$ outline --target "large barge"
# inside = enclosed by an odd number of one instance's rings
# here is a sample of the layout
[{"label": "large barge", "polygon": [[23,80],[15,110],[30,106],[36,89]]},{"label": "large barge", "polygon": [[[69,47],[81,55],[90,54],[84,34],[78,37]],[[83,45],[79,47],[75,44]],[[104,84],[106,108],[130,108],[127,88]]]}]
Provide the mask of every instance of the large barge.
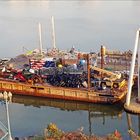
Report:
[{"label": "large barge", "polygon": [[56,87],[46,84],[36,84],[34,85],[17,82],[13,81],[5,80],[1,79],[0,82],[0,91],[9,91],[13,93],[13,94],[24,95],[34,96],[39,97],[43,97],[59,99],[70,100],[87,102],[96,103],[107,103],[112,104],[121,101],[125,96],[127,92],[127,83],[124,83],[121,87],[121,88],[109,90],[108,89],[104,90],[100,90],[76,88],[70,88]]},{"label": "large barge", "polygon": [[[24,76],[22,72],[19,76],[14,76],[13,79],[6,78],[2,77],[4,72],[1,72],[0,85],[0,90],[1,92],[8,91],[14,93],[12,94],[25,95],[40,97],[44,97],[57,99],[70,100],[86,102],[97,103],[107,103],[111,104],[116,103],[124,99],[127,92],[127,80],[126,80],[122,77],[120,73],[119,74],[100,68],[93,66],[90,63],[90,56],[91,55],[87,54],[83,56],[87,62],[86,78],[85,82],[88,84],[84,87],[78,87],[80,86],[72,87],[68,87],[56,86],[52,85],[47,82],[36,82],[36,78],[36,77],[33,76],[35,79],[31,79],[31,83],[27,81],[22,82],[14,79],[19,79],[19,77]],[[91,79],[93,79],[94,83],[91,83]],[[91,72],[91,71],[94,71],[93,76]],[[41,81],[40,78],[37,81]],[[55,82],[55,79],[52,80]],[[83,76],[83,74],[80,75]],[[95,80],[98,79],[98,81]],[[93,85],[93,86],[90,85],[94,84]]]}]

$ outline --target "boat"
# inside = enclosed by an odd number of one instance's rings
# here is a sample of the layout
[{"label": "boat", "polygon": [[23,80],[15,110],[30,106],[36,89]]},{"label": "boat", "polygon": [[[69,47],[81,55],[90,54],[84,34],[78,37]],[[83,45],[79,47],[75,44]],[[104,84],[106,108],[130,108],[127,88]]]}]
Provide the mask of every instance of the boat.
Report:
[{"label": "boat", "polygon": [[[51,98],[69,100],[79,101],[97,103],[108,103],[112,104],[121,101],[125,96],[127,92],[127,80],[124,79],[120,77],[120,74],[117,74],[91,65],[89,59],[90,61],[90,54],[85,54],[81,55],[80,53],[80,58],[87,60],[86,77],[88,79],[82,82],[83,86],[81,88],[78,84],[78,86],[72,86],[67,87],[52,85],[50,83],[36,82],[36,80],[41,81],[39,77],[36,75],[32,77],[35,79],[30,79],[26,80],[21,74],[18,74],[18,78],[17,76],[16,79],[18,79],[22,77],[22,79],[16,81],[14,76],[13,80],[12,78],[8,78],[6,77],[10,77],[11,73],[0,74],[0,90],[1,92],[8,91],[12,92],[13,94],[26,95]],[[20,57],[16,57],[19,62],[19,58],[23,58],[20,60],[24,60],[25,62],[25,57],[24,56]],[[94,74],[92,76],[91,74],[91,70],[94,70]],[[91,84],[91,78],[94,79]],[[97,73],[101,73],[99,74],[95,74],[95,70]],[[15,65],[19,66],[18,62]],[[99,80],[104,78],[105,76],[104,80]],[[60,81],[56,82],[59,83],[59,82]],[[96,89],[95,87],[96,84]]]},{"label": "boat", "polygon": [[[54,86],[50,84],[45,82],[43,83],[39,82],[35,83],[31,82],[22,82],[12,79],[2,78],[1,76],[0,81],[0,90],[1,92],[8,91],[13,93],[11,94],[26,95],[39,97],[43,97],[58,99],[69,100],[86,102],[95,103],[102,103],[113,104],[121,101],[124,99],[127,92],[127,80],[121,78],[120,74],[117,74],[100,68],[90,65],[89,60],[90,55],[85,55],[87,59],[87,81],[83,81],[83,86],[81,87],[70,87]],[[94,80],[92,84],[91,82],[91,78],[92,78],[97,79],[103,77],[104,80]],[[93,70],[99,73],[101,73],[96,75],[95,72],[91,77],[91,70]],[[96,89],[94,86],[97,85]]]},{"label": "boat", "polygon": [[1,92],[5,91],[9,91],[13,93],[11,94],[26,95],[40,97],[44,97],[51,98],[68,100],[81,101],[85,102],[98,103],[110,103],[110,104],[118,102],[124,98],[127,92],[126,89],[126,85],[123,86],[119,89],[112,90],[111,92],[110,92],[106,90],[102,91],[90,90],[84,89],[68,88],[58,87],[54,87],[50,85],[42,84],[44,85],[34,85],[16,82],[12,81],[2,80],[0,78],[0,90]]}]

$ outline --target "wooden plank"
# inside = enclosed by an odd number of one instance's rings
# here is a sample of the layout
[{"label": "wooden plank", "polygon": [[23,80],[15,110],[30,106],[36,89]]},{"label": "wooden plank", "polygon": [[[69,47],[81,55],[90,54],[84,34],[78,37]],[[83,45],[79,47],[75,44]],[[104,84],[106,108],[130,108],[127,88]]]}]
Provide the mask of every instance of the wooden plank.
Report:
[{"label": "wooden plank", "polygon": [[0,83],[0,88],[2,88],[2,83]]},{"label": "wooden plank", "polygon": [[63,90],[55,89],[50,89],[50,94],[57,95],[64,95],[64,94]]},{"label": "wooden plank", "polygon": [[23,90],[23,86],[21,85],[14,84],[10,86],[12,87],[9,89],[18,90],[22,91]]},{"label": "wooden plank", "polygon": [[22,86],[22,90],[25,92],[35,92],[35,89],[34,89],[29,86]]},{"label": "wooden plank", "polygon": [[77,97],[80,98],[87,98],[88,100],[88,92],[77,92]]},{"label": "wooden plank", "polygon": [[45,88],[44,91],[45,94],[50,94],[50,88]]},{"label": "wooden plank", "polygon": [[65,92],[65,96],[76,97],[76,92],[75,91],[67,90]]}]

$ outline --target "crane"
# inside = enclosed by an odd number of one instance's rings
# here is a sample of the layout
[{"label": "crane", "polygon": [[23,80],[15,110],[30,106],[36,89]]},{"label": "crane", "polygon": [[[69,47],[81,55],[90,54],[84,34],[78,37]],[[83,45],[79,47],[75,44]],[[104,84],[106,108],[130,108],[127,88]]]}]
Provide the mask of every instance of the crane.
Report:
[{"label": "crane", "polygon": [[103,69],[93,66],[90,66],[90,68],[99,72],[109,75],[111,80],[114,81],[121,78],[121,73],[117,74],[119,73],[116,73]]},{"label": "crane", "polygon": [[[87,60],[87,70],[88,76],[87,74],[88,82],[88,89],[90,89],[90,84],[91,86],[90,81],[91,83],[90,78],[91,78],[90,71],[92,69],[97,71],[101,73],[103,73],[107,75],[108,75],[108,77],[104,77],[103,80],[102,80],[100,85],[102,89],[105,89],[107,86],[113,88],[119,88],[125,84],[126,80],[121,78],[121,73],[117,74],[119,73],[116,73],[100,68],[93,66],[90,64],[90,54],[83,54],[78,58],[83,58]],[[100,79],[102,77],[101,75]]]},{"label": "crane", "polygon": [[90,68],[97,71],[108,75],[109,77],[102,78],[104,79],[102,80],[100,85],[102,89],[105,89],[107,86],[113,88],[118,88],[124,85],[125,84],[125,80],[123,79],[121,79],[121,73],[117,74],[119,73],[116,73],[103,69],[93,66],[90,66]]}]

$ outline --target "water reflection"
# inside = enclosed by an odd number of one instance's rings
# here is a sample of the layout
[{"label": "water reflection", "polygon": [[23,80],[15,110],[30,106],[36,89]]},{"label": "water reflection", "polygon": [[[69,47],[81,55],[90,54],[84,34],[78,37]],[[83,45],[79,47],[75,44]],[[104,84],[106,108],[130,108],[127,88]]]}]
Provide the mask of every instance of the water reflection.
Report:
[{"label": "water reflection", "polygon": [[44,98],[23,96],[15,95],[14,95],[12,100],[13,100],[14,103],[23,104],[26,106],[31,106],[41,108],[39,107],[45,106],[58,108],[62,110],[72,111],[76,111],[81,110],[88,111],[90,112],[90,116],[93,117],[93,116],[95,117],[110,116],[114,117],[115,116],[120,116],[122,112],[123,109],[121,105],[103,105],[87,103],[71,101],[60,100]]},{"label": "water reflection", "polygon": [[[84,118],[87,128],[86,132],[90,135],[91,135],[97,131],[98,131],[96,127],[95,125],[94,127],[94,121],[98,122],[100,119],[101,126],[102,124],[105,128],[108,123],[108,122],[106,124],[106,120],[108,121],[108,117],[111,117],[111,119],[120,119],[122,116],[123,109],[122,106],[118,105],[103,105],[87,103],[71,101],[57,100],[56,99],[40,98],[26,96],[22,96],[16,95],[17,96],[13,96],[13,103],[24,104],[27,108],[27,106],[41,108],[44,106],[45,107],[50,107],[56,109],[56,108],[62,110],[66,112],[78,112],[87,112],[87,118],[84,117]],[[69,121],[71,120],[72,121],[70,118]],[[64,126],[66,125],[64,124],[63,124]],[[60,115],[59,113],[58,116]],[[72,113],[71,116],[72,118]],[[65,119],[67,120],[66,117]],[[77,119],[76,117],[75,119]],[[67,129],[69,129],[68,127]]]},{"label": "water reflection", "polygon": [[128,132],[130,137],[130,140],[134,140],[137,139],[135,140],[139,139],[140,135],[140,117],[138,114],[137,118],[138,122],[137,120],[138,124],[137,122],[138,127],[137,125],[138,129],[135,129],[135,125],[133,123],[133,118],[132,120],[133,114],[126,113],[127,119],[128,128]]},{"label": "water reflection", "polygon": [[[14,95],[13,98],[13,102],[10,107],[10,113],[11,119],[10,117],[11,122],[12,134],[13,136],[24,137],[30,135],[32,135],[41,134],[42,132],[47,126],[50,122],[53,122],[57,124],[59,128],[65,131],[73,131],[83,126],[84,130],[85,133],[90,135],[94,134],[99,135],[105,135],[109,133],[111,133],[117,129],[122,135],[123,139],[132,140],[135,136],[131,134],[133,133],[127,133],[132,129],[136,134],[140,135],[140,119],[138,123],[138,116],[125,113],[121,105],[110,105],[92,104],[79,102],[59,100],[50,99],[44,98],[40,98],[25,96]],[[3,119],[1,120],[5,120],[3,114],[0,115]]]},{"label": "water reflection", "polygon": [[138,116],[138,127],[139,129],[138,134],[140,137],[140,116]]}]

